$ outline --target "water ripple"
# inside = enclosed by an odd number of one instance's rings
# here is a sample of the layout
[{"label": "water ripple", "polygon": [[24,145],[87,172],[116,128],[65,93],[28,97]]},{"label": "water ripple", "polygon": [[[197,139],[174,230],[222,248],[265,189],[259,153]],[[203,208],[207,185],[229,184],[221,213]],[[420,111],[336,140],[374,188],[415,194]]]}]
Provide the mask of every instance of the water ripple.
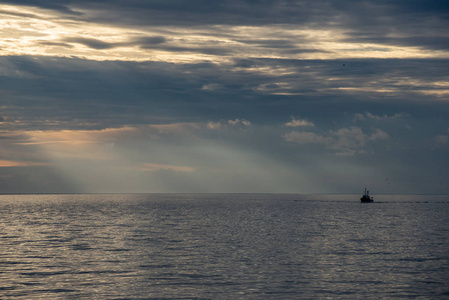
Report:
[{"label": "water ripple", "polygon": [[356,196],[352,201],[349,195],[204,195],[166,195],[18,195],[0,196],[0,298],[45,299],[218,299],[372,298],[447,298],[449,288],[445,279],[449,271],[449,200],[441,196],[378,196],[374,205],[361,205]]}]

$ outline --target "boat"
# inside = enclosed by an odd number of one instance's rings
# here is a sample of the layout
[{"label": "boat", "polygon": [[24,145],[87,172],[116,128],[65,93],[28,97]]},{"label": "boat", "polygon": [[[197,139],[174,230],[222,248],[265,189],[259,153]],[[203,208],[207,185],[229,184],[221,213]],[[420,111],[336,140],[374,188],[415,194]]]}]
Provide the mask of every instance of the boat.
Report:
[{"label": "boat", "polygon": [[371,198],[369,195],[369,189],[368,191],[366,187],[363,195],[360,199],[361,201],[362,202],[372,202],[374,201],[372,196]]}]

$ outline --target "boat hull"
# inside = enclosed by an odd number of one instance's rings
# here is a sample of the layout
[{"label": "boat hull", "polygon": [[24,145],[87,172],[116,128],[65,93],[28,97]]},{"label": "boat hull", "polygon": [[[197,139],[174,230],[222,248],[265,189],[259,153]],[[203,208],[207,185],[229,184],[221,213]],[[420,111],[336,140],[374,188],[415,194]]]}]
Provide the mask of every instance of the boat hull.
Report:
[{"label": "boat hull", "polygon": [[364,197],[360,198],[361,202],[365,203],[372,202],[373,202],[373,198],[369,197]]}]

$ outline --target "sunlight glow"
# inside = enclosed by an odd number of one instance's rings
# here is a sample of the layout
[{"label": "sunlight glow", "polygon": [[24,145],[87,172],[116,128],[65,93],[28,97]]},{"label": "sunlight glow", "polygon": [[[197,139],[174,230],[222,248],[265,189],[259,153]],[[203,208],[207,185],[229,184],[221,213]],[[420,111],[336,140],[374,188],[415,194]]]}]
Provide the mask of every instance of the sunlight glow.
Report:
[{"label": "sunlight glow", "polygon": [[152,172],[163,170],[171,170],[177,172],[193,172],[197,170],[193,167],[183,166],[169,165],[165,164],[145,163],[139,168],[141,171],[145,171]]},{"label": "sunlight glow", "polygon": [[21,167],[40,166],[47,166],[51,164],[47,163],[32,162],[20,161],[4,160],[0,160],[0,168],[3,167]]}]

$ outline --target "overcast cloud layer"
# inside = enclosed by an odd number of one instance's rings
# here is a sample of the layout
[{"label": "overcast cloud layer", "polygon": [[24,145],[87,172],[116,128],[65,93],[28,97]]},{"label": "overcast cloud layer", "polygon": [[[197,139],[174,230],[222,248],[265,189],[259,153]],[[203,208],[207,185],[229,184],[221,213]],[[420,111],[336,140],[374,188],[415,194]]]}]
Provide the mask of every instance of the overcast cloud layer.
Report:
[{"label": "overcast cloud layer", "polygon": [[358,193],[366,186],[376,193],[449,193],[449,4],[445,1],[168,1],[110,1],[28,0],[0,2],[0,193],[52,192],[234,192],[341,193]]}]

